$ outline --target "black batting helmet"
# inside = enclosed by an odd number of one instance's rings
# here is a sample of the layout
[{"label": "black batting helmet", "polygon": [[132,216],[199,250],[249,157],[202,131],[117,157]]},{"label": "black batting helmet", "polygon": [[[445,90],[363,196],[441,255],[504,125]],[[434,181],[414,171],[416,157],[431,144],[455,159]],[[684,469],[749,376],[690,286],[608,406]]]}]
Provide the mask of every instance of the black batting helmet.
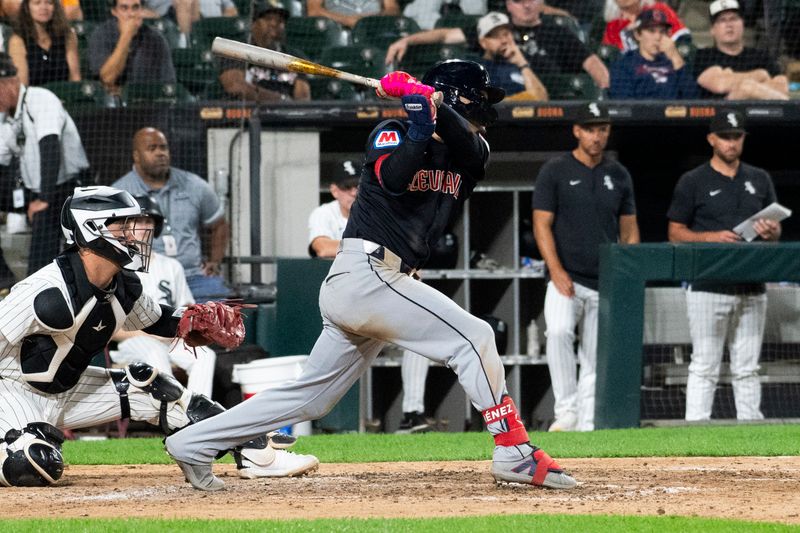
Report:
[{"label": "black batting helmet", "polygon": [[[444,102],[465,118],[474,123],[484,126],[491,125],[497,118],[497,113],[492,106],[502,100],[506,92],[501,88],[490,85],[489,74],[483,66],[475,62],[466,60],[453,59],[440,62],[430,69],[422,79],[422,83],[432,86],[444,95]],[[469,101],[463,101],[461,97]]]},{"label": "black batting helmet", "polygon": [[158,203],[149,195],[142,195],[134,197],[138,204],[141,206],[142,212],[150,216],[154,220],[155,224],[153,237],[158,238],[163,230],[164,218],[165,218]]}]

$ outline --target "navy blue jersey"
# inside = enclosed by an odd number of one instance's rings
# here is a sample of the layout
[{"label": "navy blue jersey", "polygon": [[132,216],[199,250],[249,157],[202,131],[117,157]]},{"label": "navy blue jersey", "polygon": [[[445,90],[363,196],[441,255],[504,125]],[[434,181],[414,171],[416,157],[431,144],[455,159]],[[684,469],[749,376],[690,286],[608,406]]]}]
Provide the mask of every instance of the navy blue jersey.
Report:
[{"label": "navy blue jersey", "polygon": [[488,160],[489,148],[482,136],[469,130],[468,123],[444,103],[439,109],[436,130],[443,142],[432,139],[418,144],[407,137],[408,123],[397,120],[388,120],[381,123],[373,130],[367,141],[365,163],[359,186],[359,194],[353,206],[343,238],[360,238],[384,245],[402,258],[403,262],[411,268],[421,268],[428,259],[430,248],[440,237],[479,181],[483,179],[485,166]]}]

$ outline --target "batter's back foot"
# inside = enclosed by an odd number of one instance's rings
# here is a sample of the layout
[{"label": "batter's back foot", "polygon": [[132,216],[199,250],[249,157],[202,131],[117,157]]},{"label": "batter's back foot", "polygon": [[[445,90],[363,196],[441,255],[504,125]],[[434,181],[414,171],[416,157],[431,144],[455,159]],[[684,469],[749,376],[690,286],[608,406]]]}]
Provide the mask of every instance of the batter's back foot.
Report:
[{"label": "batter's back foot", "polygon": [[492,475],[498,483],[515,483],[540,486],[553,489],[571,489],[577,485],[577,481],[563,470],[548,454],[539,448],[528,445],[520,445],[516,446],[496,446],[492,466]]}]

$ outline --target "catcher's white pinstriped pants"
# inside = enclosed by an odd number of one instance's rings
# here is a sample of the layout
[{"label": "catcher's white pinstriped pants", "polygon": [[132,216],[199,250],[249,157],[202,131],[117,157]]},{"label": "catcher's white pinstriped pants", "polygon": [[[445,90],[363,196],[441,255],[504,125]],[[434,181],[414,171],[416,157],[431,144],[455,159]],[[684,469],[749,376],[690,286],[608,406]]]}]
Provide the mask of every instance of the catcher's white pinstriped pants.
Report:
[{"label": "catcher's white pinstriped pants", "polygon": [[[25,383],[4,377],[0,379],[0,435],[5,435],[8,430],[24,428],[29,422],[46,422],[61,429],[76,429],[111,422],[119,419],[121,415],[120,397],[112,380],[104,368],[90,366],[84,372],[75,386],[69,390],[59,394],[46,394],[36,390]],[[130,404],[131,419],[144,421],[158,426],[160,402],[154,400],[151,395],[131,385],[127,391]],[[171,402],[167,411],[168,421],[171,428],[181,427],[189,423],[183,408],[175,402]]]},{"label": "catcher's white pinstriped pants", "polygon": [[[212,462],[218,450],[228,449],[277,428],[324,416],[369,367],[385,343],[389,342],[444,364],[455,371],[462,386],[476,408],[481,411],[499,404],[506,391],[505,372],[496,348],[493,331],[489,324],[465,311],[449,298],[433,288],[398,271],[399,264],[392,265],[368,255],[374,244],[360,239],[344,239],[339,252],[321,288],[319,300],[323,318],[323,329],[298,379],[257,394],[224,413],[185,428],[167,438],[167,447],[176,459],[192,464],[207,464]],[[505,420],[491,423],[488,429],[493,435],[504,431]]]},{"label": "catcher's white pinstriped pants", "polygon": [[[555,400],[555,418],[567,430],[592,431],[594,426],[598,308],[598,292],[574,282],[575,295],[570,298],[560,293],[551,280],[547,287],[544,311],[546,326],[546,354]],[[578,374],[574,347],[576,326],[578,326],[580,340],[577,359],[580,369]]]},{"label": "catcher's white pinstriped pants", "polygon": [[766,294],[744,295],[719,294],[688,289],[686,293],[688,317],[693,348],[687,383],[686,406],[686,420],[694,421],[710,419],[726,338],[729,346],[732,382],[738,420],[759,420],[764,418],[760,410],[761,396],[761,387],[758,374],[760,354],[765,323],[767,300]]},{"label": "catcher's white pinstriped pants", "polygon": [[403,390],[402,411],[405,413],[416,412],[425,413],[424,396],[429,365],[429,359],[408,350],[404,350],[401,371]]}]

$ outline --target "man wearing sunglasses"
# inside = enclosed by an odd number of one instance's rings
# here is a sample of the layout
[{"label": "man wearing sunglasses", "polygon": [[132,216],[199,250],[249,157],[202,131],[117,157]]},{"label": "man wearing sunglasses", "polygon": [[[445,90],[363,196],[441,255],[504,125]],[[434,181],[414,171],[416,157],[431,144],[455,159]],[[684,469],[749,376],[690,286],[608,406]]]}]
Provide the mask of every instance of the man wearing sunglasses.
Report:
[{"label": "man wearing sunglasses", "polygon": [[[685,418],[690,421],[710,419],[726,338],[729,346],[731,376],[738,420],[759,420],[764,418],[760,410],[761,389],[758,374],[758,362],[764,330],[767,302],[764,283],[738,283],[694,282],[686,288],[687,311],[693,348],[687,385]],[[684,174],[677,183],[667,216],[669,220],[669,241],[674,242],[705,242],[740,243],[742,238],[731,230],[737,225],[777,200],[772,181],[767,171],[741,162],[745,133],[744,115],[737,111],[720,109],[712,120],[707,140],[714,151],[710,161]],[[778,222],[763,219],[755,223],[754,228],[763,241],[777,241],[782,229]]]}]

